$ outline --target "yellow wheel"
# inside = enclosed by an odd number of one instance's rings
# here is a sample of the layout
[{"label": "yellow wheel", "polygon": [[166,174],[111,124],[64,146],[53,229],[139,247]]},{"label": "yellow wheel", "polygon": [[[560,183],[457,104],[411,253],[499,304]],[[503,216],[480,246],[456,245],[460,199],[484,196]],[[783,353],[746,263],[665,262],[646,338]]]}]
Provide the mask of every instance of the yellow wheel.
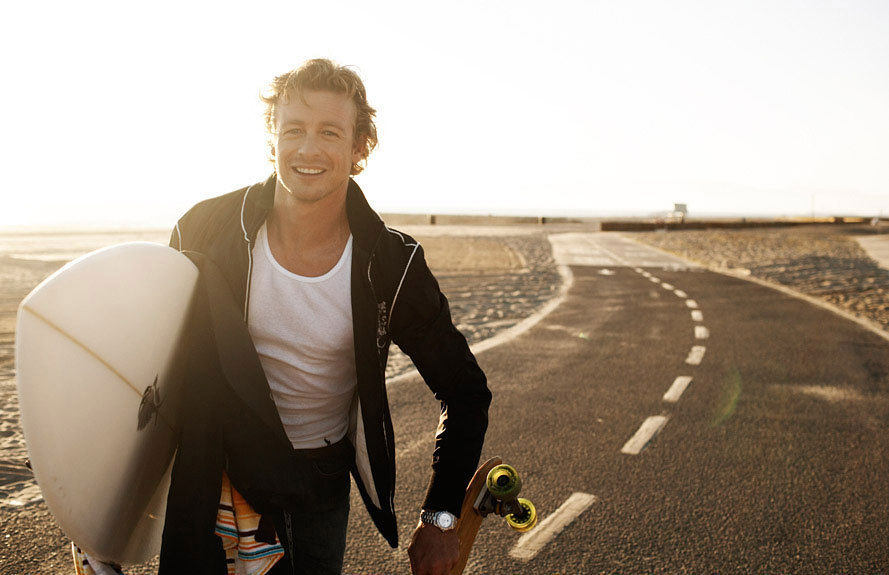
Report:
[{"label": "yellow wheel", "polygon": [[537,523],[537,512],[535,507],[531,501],[523,498],[516,499],[522,508],[521,514],[510,514],[506,516],[507,524],[513,529],[520,532],[526,532],[532,529]]},{"label": "yellow wheel", "polygon": [[502,464],[493,468],[487,475],[486,486],[489,492],[496,498],[501,500],[514,498],[520,491],[522,485],[520,477],[514,468],[509,465]]}]

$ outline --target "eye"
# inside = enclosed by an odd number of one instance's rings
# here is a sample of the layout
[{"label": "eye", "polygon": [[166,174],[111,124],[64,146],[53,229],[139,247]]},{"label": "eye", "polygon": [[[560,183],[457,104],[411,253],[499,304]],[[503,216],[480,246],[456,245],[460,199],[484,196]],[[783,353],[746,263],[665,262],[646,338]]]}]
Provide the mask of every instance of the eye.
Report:
[{"label": "eye", "polygon": [[288,136],[292,136],[299,135],[303,133],[303,130],[300,128],[290,128],[283,133],[283,135]]}]

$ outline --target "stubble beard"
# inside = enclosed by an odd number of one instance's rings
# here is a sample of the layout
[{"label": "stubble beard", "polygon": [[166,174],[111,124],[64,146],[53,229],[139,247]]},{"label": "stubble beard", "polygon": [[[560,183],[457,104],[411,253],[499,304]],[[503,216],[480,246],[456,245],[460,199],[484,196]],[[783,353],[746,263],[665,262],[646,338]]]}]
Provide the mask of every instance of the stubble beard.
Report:
[{"label": "stubble beard", "polygon": [[[291,184],[286,181],[290,178],[282,178],[279,171],[277,180],[290,199],[300,204],[309,205],[319,202],[329,197],[334,194],[339,190],[340,186],[331,186],[319,189]],[[348,185],[348,180],[341,185],[345,189]]]}]

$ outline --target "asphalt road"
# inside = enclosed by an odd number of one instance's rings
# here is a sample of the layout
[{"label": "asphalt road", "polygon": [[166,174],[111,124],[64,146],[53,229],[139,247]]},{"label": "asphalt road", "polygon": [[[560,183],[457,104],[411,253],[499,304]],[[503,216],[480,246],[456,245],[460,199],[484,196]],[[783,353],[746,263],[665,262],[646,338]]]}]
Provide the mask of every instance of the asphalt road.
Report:
[{"label": "asphalt road", "polygon": [[[483,459],[497,454],[520,470],[526,485],[522,492],[537,504],[543,532],[530,545],[495,516],[485,520],[466,572],[480,574],[663,573],[889,573],[889,341],[823,309],[762,286],[696,268],[612,234],[579,234],[556,239],[556,253],[570,266],[574,281],[565,301],[530,330],[511,341],[478,354],[494,395]],[[389,386],[398,453],[399,489],[396,497],[402,546],[392,551],[374,531],[356,495],[353,499],[346,573],[409,573],[405,549],[425,490],[438,406],[419,379]],[[582,502],[571,515],[563,504],[574,494],[573,503]],[[639,429],[659,428],[657,435],[638,437]]]}]

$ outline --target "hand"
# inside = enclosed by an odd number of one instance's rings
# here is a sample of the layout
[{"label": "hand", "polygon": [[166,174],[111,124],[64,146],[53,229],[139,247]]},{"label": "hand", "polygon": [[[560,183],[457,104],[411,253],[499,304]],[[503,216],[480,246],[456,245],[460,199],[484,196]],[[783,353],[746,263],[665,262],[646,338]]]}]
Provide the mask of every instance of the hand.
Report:
[{"label": "hand", "polygon": [[432,525],[426,524],[421,522],[413,534],[408,549],[411,567],[411,574],[416,575],[449,575],[452,568],[457,562],[459,557],[459,545],[456,530],[443,531]]}]

